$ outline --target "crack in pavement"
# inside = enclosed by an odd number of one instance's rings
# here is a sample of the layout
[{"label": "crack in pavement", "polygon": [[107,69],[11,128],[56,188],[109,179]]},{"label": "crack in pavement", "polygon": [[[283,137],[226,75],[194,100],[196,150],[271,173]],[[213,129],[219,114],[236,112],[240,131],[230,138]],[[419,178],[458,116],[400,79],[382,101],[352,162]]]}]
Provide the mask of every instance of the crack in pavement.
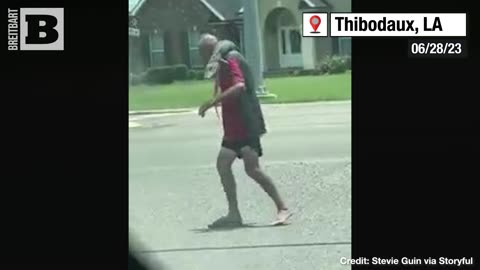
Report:
[{"label": "crack in pavement", "polygon": [[[276,160],[265,162],[262,167],[268,168],[273,166],[284,165],[299,165],[319,163],[343,163],[347,165],[351,164],[351,157],[340,157],[336,158],[328,158],[314,159],[282,160]],[[216,166],[213,162],[212,164],[204,164],[192,166],[171,165],[169,166],[151,166],[143,167],[140,169],[130,169],[129,172],[131,174],[141,174],[158,172],[169,171],[174,171],[178,170],[185,171],[189,170],[208,169],[216,170]]]},{"label": "crack in pavement", "polygon": [[322,246],[330,246],[347,245],[351,245],[351,242],[345,241],[341,242],[325,242],[303,243],[281,244],[252,245],[231,246],[221,247],[208,247],[188,248],[166,249],[136,251],[136,253],[146,254],[151,253],[163,253],[180,252],[203,251],[227,250],[250,249],[271,248],[294,247]]}]

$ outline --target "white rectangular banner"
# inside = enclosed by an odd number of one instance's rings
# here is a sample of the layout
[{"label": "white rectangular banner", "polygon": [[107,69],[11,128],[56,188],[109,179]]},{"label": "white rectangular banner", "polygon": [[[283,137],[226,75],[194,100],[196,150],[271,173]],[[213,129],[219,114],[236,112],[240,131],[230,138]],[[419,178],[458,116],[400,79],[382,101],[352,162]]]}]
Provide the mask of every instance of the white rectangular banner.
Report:
[{"label": "white rectangular banner", "polygon": [[397,36],[420,37],[434,36],[435,37],[462,37],[466,36],[466,13],[330,13],[330,36],[335,37],[353,37],[357,36],[372,37],[392,37]]}]

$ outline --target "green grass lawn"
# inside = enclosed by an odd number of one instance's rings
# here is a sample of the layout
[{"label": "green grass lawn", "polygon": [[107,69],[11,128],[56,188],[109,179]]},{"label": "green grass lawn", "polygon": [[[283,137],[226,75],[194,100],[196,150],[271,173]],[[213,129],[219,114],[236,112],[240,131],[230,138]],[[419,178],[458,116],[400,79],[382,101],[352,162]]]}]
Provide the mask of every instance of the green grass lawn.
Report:
[{"label": "green grass lawn", "polygon": [[[266,79],[266,86],[268,91],[277,95],[277,99],[271,99],[261,100],[265,103],[282,103],[305,102],[332,100],[348,100],[351,96],[351,73],[348,72],[344,74],[319,76],[286,77],[282,78],[272,78]],[[129,93],[129,110],[135,110],[158,109],[166,109],[196,107],[212,96],[213,86],[212,81],[188,81],[186,82],[176,82],[169,85],[143,86],[131,86]]]}]

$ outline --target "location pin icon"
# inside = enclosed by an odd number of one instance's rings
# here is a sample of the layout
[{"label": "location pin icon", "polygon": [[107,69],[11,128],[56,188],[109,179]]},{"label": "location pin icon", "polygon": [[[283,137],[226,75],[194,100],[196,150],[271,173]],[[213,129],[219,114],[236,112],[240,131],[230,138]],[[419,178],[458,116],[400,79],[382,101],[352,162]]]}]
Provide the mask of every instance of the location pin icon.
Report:
[{"label": "location pin icon", "polygon": [[314,30],[315,31],[311,33],[320,33],[318,32],[317,31],[317,30],[321,22],[321,18],[319,16],[315,15],[313,15],[310,19],[310,23],[312,27]]}]

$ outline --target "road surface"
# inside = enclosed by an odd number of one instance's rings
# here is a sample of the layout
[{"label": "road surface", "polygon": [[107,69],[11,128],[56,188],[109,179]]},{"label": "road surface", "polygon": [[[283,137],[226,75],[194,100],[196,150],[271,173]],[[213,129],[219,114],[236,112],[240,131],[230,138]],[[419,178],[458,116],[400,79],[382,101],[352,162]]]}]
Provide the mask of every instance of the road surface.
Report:
[{"label": "road surface", "polygon": [[225,198],[215,170],[215,160],[221,141],[221,126],[212,110],[203,119],[192,113],[169,115],[132,116],[129,140],[129,223],[131,234],[136,238],[138,252],[149,261],[160,261],[170,270],[243,269],[267,270],[274,269],[347,269],[351,267],[340,264],[340,257],[351,257],[351,104],[347,102],[332,102],[283,105],[263,105],[269,133],[262,140],[264,150],[263,167],[273,178],[294,213],[291,225],[280,227],[263,226],[274,220],[275,212],[274,205],[261,189],[244,173],[241,161],[234,163],[234,173],[237,178],[240,208],[245,222],[252,226],[239,229],[213,232],[205,230],[206,226],[226,211]]}]

